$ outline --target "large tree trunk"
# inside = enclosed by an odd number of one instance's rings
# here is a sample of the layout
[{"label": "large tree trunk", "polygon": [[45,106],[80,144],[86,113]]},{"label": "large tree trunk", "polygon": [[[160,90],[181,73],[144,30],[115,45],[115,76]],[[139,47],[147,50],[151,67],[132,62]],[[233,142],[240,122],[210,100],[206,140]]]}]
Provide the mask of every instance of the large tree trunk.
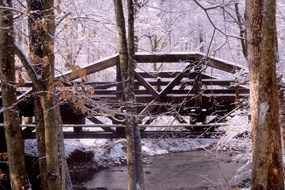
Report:
[{"label": "large tree trunk", "polygon": [[252,189],[284,189],[281,146],[281,139],[279,117],[278,94],[276,71],[276,39],[276,23],[275,19],[276,9],[276,2],[268,0],[248,0],[246,5],[247,23],[248,53],[248,58],[250,73],[251,106],[253,138],[253,162],[252,185]]},{"label": "large tree trunk", "polygon": [[[31,13],[28,21],[30,49],[30,59],[35,58],[33,57],[43,58],[43,50],[41,47],[44,42],[44,37],[42,37],[45,31],[37,30],[35,28],[35,21],[43,18],[44,2],[42,1],[27,0],[28,8]],[[44,117],[43,108],[41,104],[39,96],[35,96],[33,100],[34,102],[34,110],[36,125],[36,132],[37,144],[39,160],[39,164],[41,184],[42,190],[48,190],[47,174],[46,167],[46,153],[45,140]],[[41,70],[37,70],[37,74],[41,75],[40,74]],[[34,88],[35,93],[38,91]]]},{"label": "large tree trunk", "polygon": [[[1,79],[2,105],[4,109],[4,123],[5,133],[7,145],[9,165],[9,171],[11,183],[11,188],[14,190],[19,190],[26,189],[30,188],[28,177],[26,173],[25,167],[24,146],[21,133],[20,122],[18,110],[16,103],[17,99],[16,95],[15,80],[15,65],[14,52],[13,19],[13,12],[9,9],[0,9],[0,57]],[[10,8],[12,7],[12,0],[5,0],[7,1],[0,0],[0,6]]]},{"label": "large tree trunk", "polygon": [[[59,189],[72,189],[72,186],[69,179],[66,178],[66,171],[66,161],[64,155],[64,151],[62,129],[62,123],[59,109],[54,96],[54,47],[55,25],[54,4],[53,0],[46,1],[40,0],[27,0],[28,6],[31,13],[29,18],[30,50],[30,58],[36,73],[31,72],[27,69],[28,73],[32,80],[36,91],[40,96],[40,102],[35,102],[37,106],[37,110],[40,113],[36,113],[37,119],[38,134],[37,136],[39,147],[40,155],[45,155],[45,164],[43,161],[40,166],[41,172],[42,182],[45,188],[54,190]],[[31,77],[31,76],[36,74],[41,77]],[[66,185],[66,180],[69,180],[68,188]]]},{"label": "large tree trunk", "polygon": [[127,160],[128,170],[128,189],[133,190],[144,189],[144,183],[143,168],[142,159],[141,142],[140,133],[138,128],[137,111],[135,106],[134,85],[134,71],[135,67],[134,50],[134,10],[132,1],[128,1],[128,19],[129,26],[128,36],[129,36],[128,40],[129,44],[127,44],[126,32],[125,25],[125,17],[124,19],[122,0],[114,0],[116,18],[118,34],[118,41],[120,64],[120,68],[124,91],[124,95],[126,110],[126,128],[127,148],[128,156]]}]

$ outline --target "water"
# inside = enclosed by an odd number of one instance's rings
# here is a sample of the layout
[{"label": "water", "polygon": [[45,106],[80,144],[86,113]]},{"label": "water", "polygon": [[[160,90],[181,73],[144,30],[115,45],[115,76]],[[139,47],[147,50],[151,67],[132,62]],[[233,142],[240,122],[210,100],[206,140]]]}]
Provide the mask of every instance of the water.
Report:
[{"label": "water", "polygon": [[[145,179],[146,190],[181,190],[216,189],[226,189],[230,187],[228,183],[231,177],[233,177],[237,169],[243,165],[242,163],[235,163],[231,162],[231,158],[229,156],[222,154],[217,157],[216,155],[203,151],[193,151],[195,152],[175,153],[151,157],[150,156],[151,163],[144,165]],[[120,167],[114,167],[94,174],[93,179],[81,184],[75,189],[86,190],[102,189],[115,190],[127,190],[127,167],[122,166]]]}]

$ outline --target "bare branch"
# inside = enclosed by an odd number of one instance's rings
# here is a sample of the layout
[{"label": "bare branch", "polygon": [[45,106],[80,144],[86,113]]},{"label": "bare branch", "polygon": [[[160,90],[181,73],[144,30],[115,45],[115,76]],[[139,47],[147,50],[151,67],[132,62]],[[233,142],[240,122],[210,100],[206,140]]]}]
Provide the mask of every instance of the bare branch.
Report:
[{"label": "bare branch", "polygon": [[37,75],[30,60],[25,54],[20,46],[16,43],[14,43],[15,49],[15,53],[17,56],[21,61],[24,67],[28,73],[34,85],[37,89],[40,89],[40,86],[41,76]]},{"label": "bare branch", "polygon": [[247,46],[246,42],[247,43],[245,39],[243,38],[246,38],[246,31],[244,27],[244,23],[242,21],[242,16],[240,14],[239,10],[238,3],[235,3],[235,10],[237,18],[237,23],[239,27],[240,33],[240,37],[244,39],[241,39],[242,50],[245,58],[247,59]]},{"label": "bare branch", "polygon": [[72,13],[70,12],[66,13],[63,17],[60,18],[56,24],[56,26],[59,26],[62,21],[69,15]]},{"label": "bare branch", "polygon": [[210,7],[207,7],[207,8],[202,5],[201,3],[196,0],[192,0],[205,12],[206,16],[211,24],[214,28],[216,30],[227,37],[231,37],[239,39],[245,39],[243,38],[242,37],[228,34],[220,29],[220,27],[219,29],[211,18],[209,14],[208,15],[208,10],[211,10],[215,8],[222,8],[222,9],[230,4],[224,5],[218,5]]},{"label": "bare branch", "polygon": [[14,8],[8,7],[0,6],[0,10],[8,10],[12,11],[23,14],[23,12],[18,10]]}]

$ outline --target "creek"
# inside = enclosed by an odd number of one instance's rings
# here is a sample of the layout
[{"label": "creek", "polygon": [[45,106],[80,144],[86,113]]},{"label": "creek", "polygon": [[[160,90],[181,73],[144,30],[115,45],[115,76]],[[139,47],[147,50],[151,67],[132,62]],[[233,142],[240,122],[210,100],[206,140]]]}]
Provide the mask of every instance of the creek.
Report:
[{"label": "creek", "polygon": [[[232,161],[232,157],[227,154],[221,153],[218,154],[209,152],[202,150],[204,151],[198,151],[174,153],[166,154],[147,158],[149,162],[148,164],[144,164],[145,182],[146,190],[185,190],[216,189],[220,190],[225,189],[229,189],[230,185],[229,184],[230,179],[234,176],[236,172],[244,163],[234,162]],[[103,170],[93,175],[90,180],[81,182],[81,183],[75,185],[74,190],[127,190],[127,166],[118,166]]]}]

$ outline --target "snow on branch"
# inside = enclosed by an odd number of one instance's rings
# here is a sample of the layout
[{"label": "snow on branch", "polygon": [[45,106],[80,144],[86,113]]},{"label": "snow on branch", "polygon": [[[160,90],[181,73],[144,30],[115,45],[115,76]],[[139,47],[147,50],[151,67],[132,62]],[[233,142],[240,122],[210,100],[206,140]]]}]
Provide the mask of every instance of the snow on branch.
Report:
[{"label": "snow on branch", "polygon": [[62,21],[68,16],[72,13],[70,12],[69,12],[64,15],[57,21],[56,26],[59,26]]},{"label": "snow on branch", "polygon": [[9,7],[7,6],[8,7],[4,6],[0,6],[0,10],[8,10],[16,12],[23,14],[23,12],[14,8]]},{"label": "snow on branch", "polygon": [[205,7],[197,0],[192,0],[205,12],[206,16],[211,24],[214,28],[216,30],[227,37],[232,37],[238,39],[245,39],[240,36],[237,36],[228,34],[220,29],[221,28],[218,28],[208,13],[208,11],[214,9],[219,8],[224,9],[225,7],[230,5],[231,4],[221,5],[217,5],[209,7]]}]

